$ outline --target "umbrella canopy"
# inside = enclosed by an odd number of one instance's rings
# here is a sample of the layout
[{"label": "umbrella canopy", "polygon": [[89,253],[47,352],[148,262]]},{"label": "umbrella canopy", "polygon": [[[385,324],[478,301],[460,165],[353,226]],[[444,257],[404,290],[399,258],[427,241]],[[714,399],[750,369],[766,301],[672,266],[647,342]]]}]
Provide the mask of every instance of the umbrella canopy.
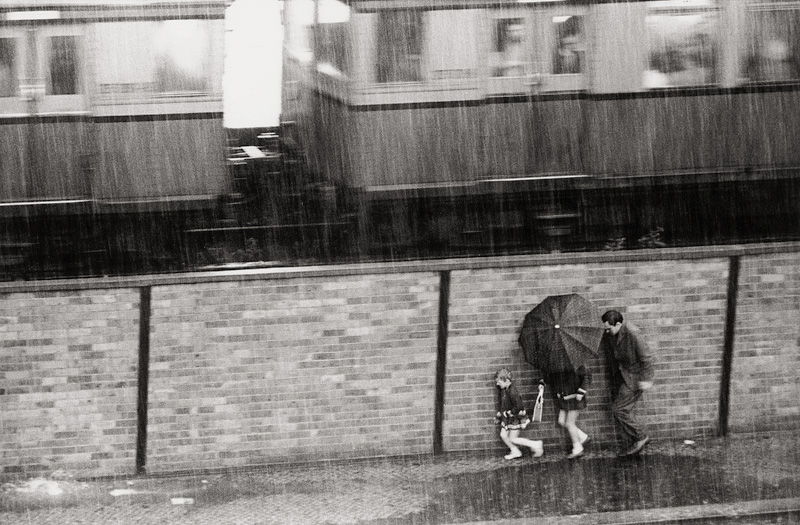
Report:
[{"label": "umbrella canopy", "polygon": [[603,331],[599,313],[593,303],[578,294],[549,296],[526,315],[519,339],[526,361],[546,374],[551,373],[575,370],[586,363],[588,359],[597,354]]}]

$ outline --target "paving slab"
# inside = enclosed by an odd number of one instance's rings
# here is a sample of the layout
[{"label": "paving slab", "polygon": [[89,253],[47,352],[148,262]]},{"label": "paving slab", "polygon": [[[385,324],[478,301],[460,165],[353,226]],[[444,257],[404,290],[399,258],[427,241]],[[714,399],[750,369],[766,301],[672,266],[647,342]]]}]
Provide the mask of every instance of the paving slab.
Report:
[{"label": "paving slab", "polygon": [[63,472],[36,479],[4,479],[0,496],[0,523],[41,525],[102,524],[320,525],[349,524],[361,525],[472,524],[519,525],[523,523],[566,524],[703,523],[713,519],[747,525],[744,516],[756,523],[795,523],[800,513],[800,441],[793,432],[702,439],[690,446],[679,440],[656,440],[640,457],[619,459],[611,449],[593,444],[583,459],[567,461],[563,451],[548,448],[543,458],[524,457],[510,462],[503,459],[504,450],[481,453],[456,453],[396,458],[258,466],[249,468],[185,473],[172,476],[142,476],[78,480]]}]

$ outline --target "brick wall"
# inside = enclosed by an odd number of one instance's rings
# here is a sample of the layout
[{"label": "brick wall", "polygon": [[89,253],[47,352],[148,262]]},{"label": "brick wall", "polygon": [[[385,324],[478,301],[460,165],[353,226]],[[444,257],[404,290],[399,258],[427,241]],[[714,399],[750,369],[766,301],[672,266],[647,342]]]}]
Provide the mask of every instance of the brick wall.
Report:
[{"label": "brick wall", "polygon": [[[723,349],[728,263],[725,258],[686,261],[676,260],[486,269],[453,272],[450,310],[446,388],[445,450],[493,449],[501,446],[493,421],[495,388],[492,374],[501,366],[507,366],[515,373],[517,386],[529,406],[533,405],[539,373],[524,361],[517,339],[524,315],[548,295],[579,293],[596,304],[600,313],[613,308],[622,312],[626,320],[639,326],[656,361],[655,387],[645,395],[640,412],[651,433],[661,437],[688,436],[711,431],[718,419],[719,383]],[[613,440],[603,356],[598,356],[590,365],[593,380],[588,390],[589,407],[580,415],[579,426],[597,441]],[[531,426],[525,433],[554,444],[567,443],[563,432],[557,424],[549,389],[545,393],[545,411],[542,423]]]},{"label": "brick wall", "polygon": [[[732,433],[797,428],[800,403],[796,382],[800,340],[800,245],[758,248],[726,247],[715,249],[482,259],[421,263],[301,269],[33,283],[0,283],[0,475],[27,475],[64,468],[78,475],[109,475],[136,471],[140,286],[151,288],[146,468],[151,473],[308,460],[431,453],[434,447],[440,271],[450,271],[442,446],[445,451],[502,450],[494,424],[494,371],[509,366],[525,399],[532,404],[537,373],[524,360],[516,340],[525,314],[549,294],[580,293],[596,303],[600,312],[615,307],[642,330],[656,361],[655,387],[646,394],[639,413],[656,438],[679,439],[717,431],[730,256],[741,258],[730,397]],[[589,389],[589,408],[581,414],[580,425],[599,442],[613,439],[603,359],[599,356],[591,364],[594,380]],[[544,421],[526,433],[547,440],[549,454],[566,444],[548,396]]]},{"label": "brick wall", "polygon": [[438,312],[438,273],[422,273],[285,279],[158,287],[153,292],[147,471],[152,472],[245,465],[283,461],[430,453],[432,446]]},{"label": "brick wall", "polygon": [[731,409],[729,423],[731,431],[748,432],[791,428],[800,429],[800,341],[800,263],[797,252],[770,256],[742,257],[741,264],[731,385]]},{"label": "brick wall", "polygon": [[107,475],[132,471],[136,449],[139,294],[137,290],[121,289],[117,290],[87,290],[0,294],[0,474],[29,474],[63,469],[94,475]]}]

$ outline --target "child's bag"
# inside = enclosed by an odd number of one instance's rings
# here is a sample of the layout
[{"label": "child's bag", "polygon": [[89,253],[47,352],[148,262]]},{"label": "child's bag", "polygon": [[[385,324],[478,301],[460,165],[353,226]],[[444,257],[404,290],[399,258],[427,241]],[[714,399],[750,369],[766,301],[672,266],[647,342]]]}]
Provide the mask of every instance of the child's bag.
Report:
[{"label": "child's bag", "polygon": [[542,422],[543,401],[544,385],[540,383],[538,389],[539,387],[539,392],[537,397],[535,403],[532,413],[531,422]]}]

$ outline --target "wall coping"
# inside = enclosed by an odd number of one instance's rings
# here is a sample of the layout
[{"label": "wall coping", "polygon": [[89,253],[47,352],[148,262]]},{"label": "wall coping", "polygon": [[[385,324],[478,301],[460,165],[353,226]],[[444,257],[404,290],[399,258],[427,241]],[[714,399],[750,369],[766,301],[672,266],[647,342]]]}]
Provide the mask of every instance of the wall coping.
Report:
[{"label": "wall coping", "polygon": [[771,243],[652,249],[503,256],[452,258],[446,259],[285,267],[227,269],[168,274],[159,274],[135,276],[4,282],[0,283],[0,294],[106,289],[136,288],[150,286],[187,285],[202,283],[357,275],[429,272],[565,265],[675,260],[706,259],[729,257],[800,252],[800,242],[779,242]]}]

